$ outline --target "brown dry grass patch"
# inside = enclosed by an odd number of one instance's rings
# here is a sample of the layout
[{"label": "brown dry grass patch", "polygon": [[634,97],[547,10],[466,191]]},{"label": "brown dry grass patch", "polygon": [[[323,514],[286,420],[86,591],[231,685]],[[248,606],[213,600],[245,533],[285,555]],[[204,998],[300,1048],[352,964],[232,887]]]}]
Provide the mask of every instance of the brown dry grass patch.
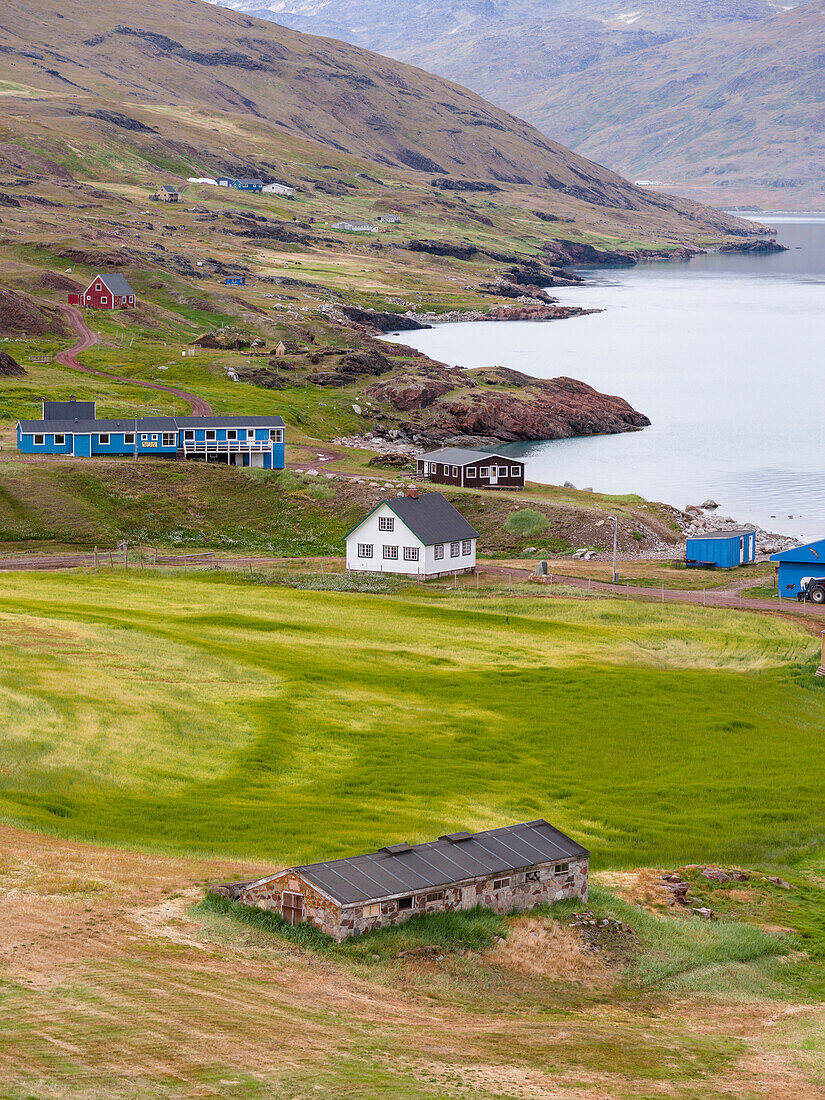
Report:
[{"label": "brown dry grass patch", "polygon": [[603,961],[588,951],[580,934],[573,928],[561,924],[549,918],[529,917],[512,922],[505,942],[496,946],[488,956],[491,963],[501,966],[527,977],[541,977],[564,982],[574,982],[592,986],[610,984],[610,973]]}]

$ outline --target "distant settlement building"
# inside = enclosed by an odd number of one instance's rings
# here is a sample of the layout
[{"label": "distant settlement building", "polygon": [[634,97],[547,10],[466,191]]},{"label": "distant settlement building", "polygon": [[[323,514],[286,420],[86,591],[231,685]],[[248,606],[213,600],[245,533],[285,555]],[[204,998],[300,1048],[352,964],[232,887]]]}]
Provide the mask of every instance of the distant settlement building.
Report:
[{"label": "distant settlement building", "polygon": [[405,496],[383,500],[345,536],[347,570],[395,573],[426,579],[456,572],[473,572],[476,566],[476,547],[478,533],[441,493],[419,495],[417,490],[412,490]]},{"label": "distant settlement building", "polygon": [[277,194],[282,196],[292,198],[295,194],[295,189],[282,183],[273,182],[263,186],[263,193]]},{"label": "distant settlement building", "polygon": [[421,454],[417,460],[417,471],[419,475],[437,483],[478,488],[524,489],[525,480],[524,463],[494,453],[472,449],[449,447]]},{"label": "distant settlement building", "polygon": [[821,580],[825,581],[825,540],[819,540],[808,544],[771,555],[770,561],[778,563],[778,593],[783,598],[800,598],[803,592],[810,593],[809,598],[818,603],[823,601],[810,590],[822,587],[810,585],[810,581]]},{"label": "distant settlement building", "polygon": [[280,416],[198,416],[97,419],[95,402],[43,402],[42,419],[17,421],[17,447],[20,453],[82,457],[124,456],[133,457],[138,455],[223,462],[230,465],[283,469],[285,461],[285,424]]},{"label": "distant settlement building", "polygon": [[443,835],[436,841],[419,844],[391,844],[369,854],[291,867],[253,881],[222,884],[211,889],[244,904],[278,912],[291,925],[308,922],[341,942],[347,937],[401,922],[415,915],[482,907],[503,913],[567,899],[586,902],[588,891],[589,851],[542,819],[477,833],[459,832]]},{"label": "distant settlement building", "polygon": [[381,233],[382,230],[380,226],[365,222],[338,221],[332,225],[331,229],[347,232],[370,233]]},{"label": "distant settlement building", "polygon": [[686,540],[686,564],[690,566],[725,568],[732,568],[753,562],[756,555],[756,531],[750,527],[741,529],[713,531]]},{"label": "distant settlement building", "polygon": [[258,193],[262,192],[264,185],[260,179],[254,178],[245,178],[234,180],[234,188],[241,191]]},{"label": "distant settlement building", "polygon": [[181,191],[173,185],[164,184],[154,194],[153,198],[160,201],[175,203],[180,202],[182,195]]},{"label": "distant settlement building", "polygon": [[377,216],[376,221],[385,224],[397,224],[401,222],[401,217],[397,214],[393,213],[390,213]]},{"label": "distant settlement building", "polygon": [[134,308],[136,301],[135,293],[123,275],[118,273],[97,274],[83,293],[68,293],[68,304],[81,306],[85,308],[106,310],[129,309]]}]

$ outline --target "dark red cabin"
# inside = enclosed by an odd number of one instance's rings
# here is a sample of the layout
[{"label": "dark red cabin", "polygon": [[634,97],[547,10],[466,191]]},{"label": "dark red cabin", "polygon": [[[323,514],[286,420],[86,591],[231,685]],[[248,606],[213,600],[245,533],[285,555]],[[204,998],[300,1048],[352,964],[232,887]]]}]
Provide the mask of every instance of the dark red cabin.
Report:
[{"label": "dark red cabin", "polygon": [[68,294],[68,303],[92,309],[110,310],[134,308],[136,303],[135,293],[123,275],[118,273],[103,275],[99,274],[94,278],[85,291],[79,294],[73,293]]}]

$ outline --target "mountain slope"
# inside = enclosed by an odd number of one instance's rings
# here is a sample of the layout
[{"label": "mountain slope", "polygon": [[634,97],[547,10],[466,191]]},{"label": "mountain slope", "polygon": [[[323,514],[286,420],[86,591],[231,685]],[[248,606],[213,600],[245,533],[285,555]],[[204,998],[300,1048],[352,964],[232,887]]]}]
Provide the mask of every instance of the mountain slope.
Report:
[{"label": "mountain slope", "polygon": [[[781,203],[822,194],[819,111],[825,98],[821,75],[823,20],[820,0],[800,4],[749,0],[655,0],[623,10],[602,0],[561,0],[536,6],[527,0],[471,0],[452,7],[425,0],[408,5],[395,0],[215,0],[222,5],[246,9],[301,29],[332,34],[420,65],[461,82],[534,123],[541,131],[633,178],[662,177],[689,192],[698,184],[718,202],[779,194]],[[812,156],[800,151],[812,141]]]}]

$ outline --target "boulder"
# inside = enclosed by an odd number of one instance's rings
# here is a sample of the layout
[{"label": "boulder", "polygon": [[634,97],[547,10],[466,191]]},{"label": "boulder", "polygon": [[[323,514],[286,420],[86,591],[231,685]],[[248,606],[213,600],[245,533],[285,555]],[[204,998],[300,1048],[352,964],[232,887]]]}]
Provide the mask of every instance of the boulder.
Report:
[{"label": "boulder", "polygon": [[0,376],[9,377],[21,377],[26,375],[26,370],[11,355],[0,349]]},{"label": "boulder", "polygon": [[726,883],[731,881],[730,877],[723,869],[711,867],[707,867],[700,873],[705,879],[719,883]]},{"label": "boulder", "polygon": [[455,389],[455,384],[442,377],[431,375],[419,375],[403,374],[370,386],[366,391],[368,396],[374,400],[388,403],[398,410],[403,411],[419,410],[432,405],[435,400]]},{"label": "boulder", "polygon": [[703,503],[701,507],[705,510],[716,510],[719,506],[713,499],[709,499]]}]

